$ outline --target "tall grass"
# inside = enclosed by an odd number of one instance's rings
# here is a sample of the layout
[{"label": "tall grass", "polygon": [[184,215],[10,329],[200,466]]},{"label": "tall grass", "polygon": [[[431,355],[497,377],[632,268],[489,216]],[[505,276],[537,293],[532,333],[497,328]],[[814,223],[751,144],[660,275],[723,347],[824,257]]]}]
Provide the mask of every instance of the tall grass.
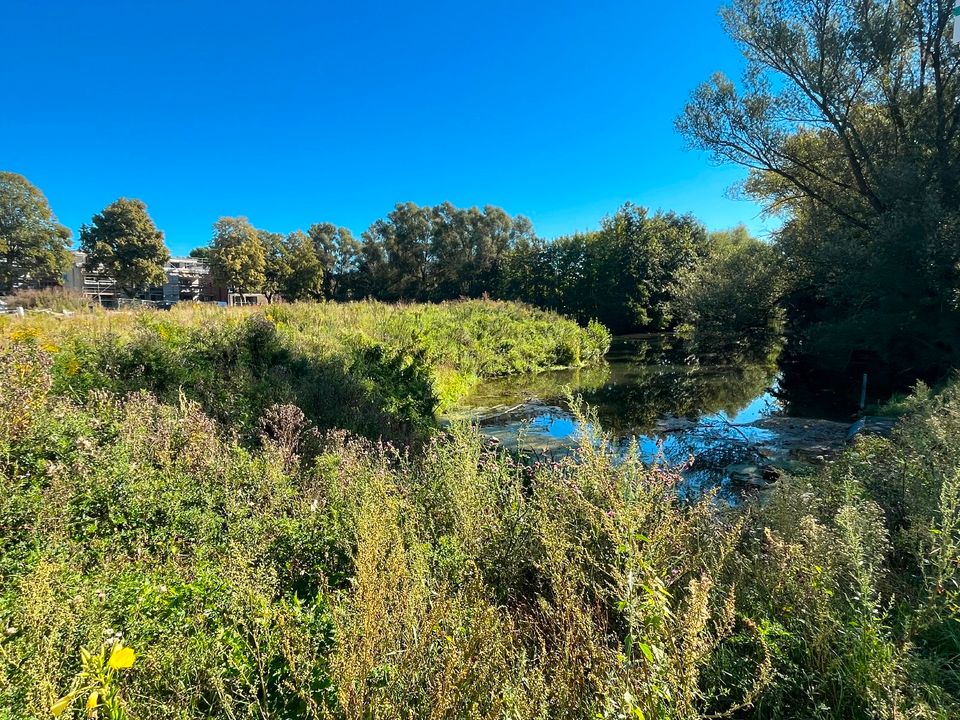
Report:
[{"label": "tall grass", "polygon": [[21,307],[27,310],[37,310],[55,312],[63,312],[92,311],[93,302],[87,298],[79,291],[61,287],[51,287],[40,289],[21,289],[8,296],[1,298],[10,308]]},{"label": "tall grass", "polygon": [[43,315],[0,321],[0,341],[32,342],[52,354],[55,392],[80,399],[101,388],[119,393],[145,389],[166,402],[176,402],[181,393],[200,403],[208,415],[247,434],[272,404],[294,403],[316,424],[325,428],[346,428],[374,438],[405,440],[424,436],[434,424],[435,413],[468,391],[479,378],[598,363],[609,346],[609,332],[595,324],[585,329],[562,317],[516,304],[475,301],[428,306],[393,306],[377,303],[283,305],[261,309],[222,309],[207,305],[179,306],[171,312],[93,313],[66,318]]},{"label": "tall grass", "polygon": [[[934,395],[920,389],[894,438],[862,440],[817,476],[784,480],[762,500],[725,510],[707,498],[679,500],[676,472],[612,453],[602,437],[584,438],[577,454],[556,462],[524,462],[490,448],[470,427],[454,427],[413,448],[320,427],[292,403],[267,406],[244,437],[213,417],[185,390],[168,400],[149,392],[61,391],[62,353],[24,336],[3,346],[0,368],[0,462],[5,484],[0,499],[0,717],[44,718],[83,668],[79,651],[119,640],[137,652],[136,664],[117,679],[125,713],[133,718],[953,718],[960,712],[960,387]],[[84,715],[81,703],[61,717]],[[288,320],[273,316],[279,334]]]}]

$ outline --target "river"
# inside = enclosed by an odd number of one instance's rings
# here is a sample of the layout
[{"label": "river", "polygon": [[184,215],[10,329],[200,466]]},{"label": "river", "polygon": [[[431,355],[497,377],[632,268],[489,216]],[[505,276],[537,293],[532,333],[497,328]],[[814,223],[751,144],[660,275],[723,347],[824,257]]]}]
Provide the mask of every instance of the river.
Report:
[{"label": "river", "polygon": [[[777,471],[812,465],[844,444],[851,419],[840,417],[796,418],[780,390],[776,347],[718,352],[707,350],[673,334],[616,337],[603,367],[558,371],[486,381],[444,418],[445,422],[469,421],[479,426],[481,432],[504,448],[553,456],[571,451],[585,431],[595,436],[601,429],[615,452],[626,452],[635,438],[637,450],[645,460],[684,468],[687,492],[717,487],[722,497],[737,498],[748,488],[762,487],[775,478]],[[581,398],[592,411],[590,419],[580,418],[571,408],[567,395]]]}]

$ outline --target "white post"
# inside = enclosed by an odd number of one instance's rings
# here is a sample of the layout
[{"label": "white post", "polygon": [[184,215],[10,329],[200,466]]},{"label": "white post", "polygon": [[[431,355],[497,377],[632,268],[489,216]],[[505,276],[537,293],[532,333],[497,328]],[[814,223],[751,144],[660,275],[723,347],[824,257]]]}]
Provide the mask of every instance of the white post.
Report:
[{"label": "white post", "polygon": [[952,38],[954,43],[960,45],[960,0],[957,0],[954,5],[953,12],[953,34]]}]

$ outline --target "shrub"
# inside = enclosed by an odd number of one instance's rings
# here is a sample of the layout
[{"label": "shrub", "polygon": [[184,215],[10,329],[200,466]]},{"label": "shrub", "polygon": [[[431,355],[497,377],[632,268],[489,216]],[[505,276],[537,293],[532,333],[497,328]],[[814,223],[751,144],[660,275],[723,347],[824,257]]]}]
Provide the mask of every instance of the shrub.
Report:
[{"label": "shrub", "polygon": [[[313,398],[276,367],[298,370],[299,356],[321,357],[335,325],[354,337],[343,375],[381,398],[376,411],[407,416],[431,380],[400,340],[422,331],[423,358],[440,352],[454,328],[424,316],[413,323],[387,318],[391,330],[363,331],[363,323],[380,323],[358,306],[330,310],[285,308],[281,314],[203,315],[196,324],[158,314],[124,319],[108,350],[62,332],[54,337],[74,354],[48,348],[50,326],[20,324],[0,350],[0,624],[0,717],[45,717],[78,679],[95,677],[81,650],[119,642],[136,650],[136,664],[111,691],[124,713],[136,718],[713,718],[952,718],[960,708],[960,428],[960,386],[916,393],[894,437],[860,439],[819,473],[781,480],[765,497],[728,509],[707,497],[680,497],[675,470],[643,464],[635,447],[620,453],[603,434],[584,436],[576,453],[557,462],[511,456],[492,448],[470,427],[454,426],[411,447],[316,425],[311,404],[267,404],[269,398]],[[71,387],[70,363],[89,357],[101,362],[88,385]],[[543,359],[560,346],[557,338],[532,342]],[[241,412],[252,423],[244,436],[229,421]],[[309,319],[320,329],[309,334],[288,325]],[[479,351],[462,356],[480,364],[492,360]],[[83,712],[79,702],[64,708],[63,714]],[[126,392],[135,380],[150,388]],[[148,379],[127,377],[137,367]]]},{"label": "shrub", "polygon": [[3,299],[9,307],[21,307],[27,310],[48,310],[56,312],[68,311],[73,312],[92,309],[93,303],[79,291],[68,288],[56,287],[40,289],[22,289]]}]

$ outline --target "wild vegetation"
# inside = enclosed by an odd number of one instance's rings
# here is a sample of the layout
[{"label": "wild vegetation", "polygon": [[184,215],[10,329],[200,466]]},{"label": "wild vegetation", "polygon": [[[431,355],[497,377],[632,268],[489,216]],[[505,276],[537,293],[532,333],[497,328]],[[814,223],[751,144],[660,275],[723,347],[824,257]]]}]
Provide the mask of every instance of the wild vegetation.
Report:
[{"label": "wild vegetation", "polygon": [[734,163],[750,170],[743,190],[785,221],[773,238],[785,284],[783,300],[793,352],[804,354],[830,373],[868,369],[877,383],[885,376],[893,385],[907,385],[917,378],[938,379],[957,366],[960,337],[958,233],[960,229],[960,46],[951,42],[952,0],[863,1],[859,0],[735,0],[721,12],[728,33],[741,49],[747,66],[739,84],[719,73],[696,91],[677,125],[693,144],[711,152],[717,160]]},{"label": "wild vegetation", "polygon": [[[498,452],[466,426],[431,436],[417,452],[319,425],[282,393],[259,398],[263,412],[246,416],[240,434],[229,421],[256,396],[236,377],[242,367],[259,378],[276,346],[321,360],[323,336],[334,326],[366,328],[398,351],[418,328],[425,359],[494,374],[509,369],[499,354],[463,351],[455,358],[445,341],[468,326],[495,328],[510,314],[531,323],[538,314],[495,304],[396,308],[377,320],[378,306],[299,306],[227,315],[102,315],[6,324],[0,366],[0,459],[6,486],[0,501],[0,713],[9,717],[79,716],[87,711],[138,718],[323,717],[701,718],[722,715],[763,718],[954,717],[960,708],[960,682],[954,660],[960,650],[960,453],[960,390],[915,394],[908,417],[892,439],[865,439],[820,474],[781,481],[765,500],[725,510],[706,498],[680,500],[677,472],[610,452],[600,438],[585,438],[575,457],[531,464]],[[232,347],[231,382],[205,389],[209,376],[168,378],[187,357],[195,368],[202,337],[209,337],[210,361]],[[77,344],[95,328],[98,348]],[[223,343],[253,332],[256,342]],[[115,647],[131,649],[109,666]],[[383,383],[373,367],[364,380]]]},{"label": "wild vegetation", "polygon": [[342,304],[297,304],[227,311],[213,306],[182,306],[165,313],[86,313],[67,318],[40,314],[14,321],[5,329],[12,339],[42,345],[51,355],[54,392],[81,400],[102,389],[118,393],[147,390],[163,401],[177,403],[181,396],[198,401],[208,415],[242,433],[252,433],[265,410],[274,404],[295,403],[318,427],[348,429],[374,439],[412,440],[423,437],[435,424],[435,412],[459,398],[481,378],[598,363],[609,346],[610,334],[597,323],[585,328],[554,314],[508,303],[475,301],[434,305],[389,306],[373,302]]},{"label": "wild vegetation", "polygon": [[[949,381],[960,345],[960,51],[947,41],[950,1],[735,0],[722,17],[748,62],[740,85],[719,75],[696,91],[677,125],[693,144],[751,170],[743,190],[785,221],[767,244],[739,229],[710,233],[694,218],[625,205],[591,231],[545,242],[526,219],[500,209],[400,204],[360,236],[326,221],[289,234],[270,233],[239,217],[218,220],[209,247],[196,249],[224,288],[269,296],[263,308],[176,307],[172,312],[108,313],[50,288],[68,260],[68,236],[39,190],[18,174],[0,172],[0,292],[16,292],[22,307],[62,310],[0,320],[0,718],[402,718],[943,719],[960,717],[960,383]],[[638,375],[625,424],[649,423],[665,410],[696,416],[701,396],[749,397],[767,384],[775,336],[785,329],[789,354],[813,359],[827,375],[878,368],[897,386],[934,378],[895,402],[901,421],[889,438],[857,437],[841,455],[729,507],[711,494],[680,493],[681,469],[642,462],[636,448],[614,448],[588,407],[572,404],[592,421],[576,452],[559,460],[509,454],[465,426],[438,427],[436,417],[483,378],[587,366],[580,386],[601,400],[608,391],[600,364],[611,338],[603,323],[617,331],[688,329],[699,338],[752,339],[763,355],[721,389],[703,372],[670,382]],[[132,295],[160,279],[168,250],[141,200],[120,199],[80,232],[91,268],[105,266]]]}]

